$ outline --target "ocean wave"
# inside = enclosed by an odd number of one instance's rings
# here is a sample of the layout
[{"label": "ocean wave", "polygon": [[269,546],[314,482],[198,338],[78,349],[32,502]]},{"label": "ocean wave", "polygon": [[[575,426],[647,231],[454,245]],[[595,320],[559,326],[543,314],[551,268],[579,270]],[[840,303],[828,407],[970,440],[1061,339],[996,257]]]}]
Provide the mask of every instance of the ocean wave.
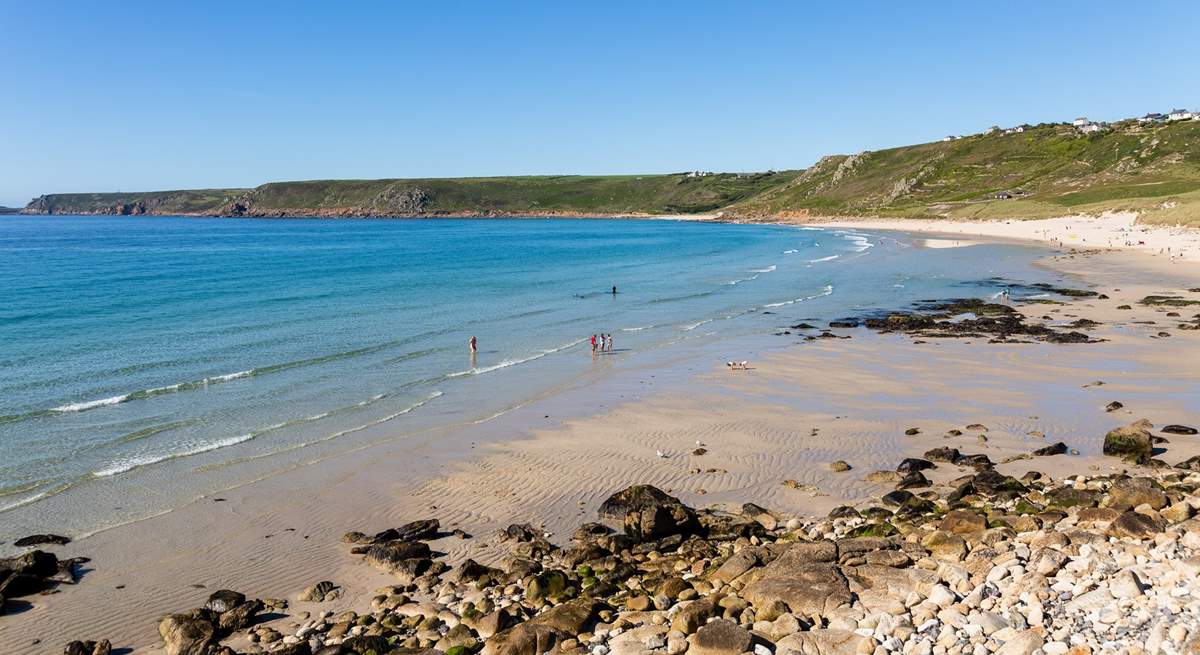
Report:
[{"label": "ocean wave", "polygon": [[154,435],[189,425],[196,421],[190,420],[182,420],[148,427],[132,432],[126,434],[116,439],[115,443],[127,443],[147,438]]},{"label": "ocean wave", "polygon": [[[204,388],[221,383],[349,358],[371,353],[393,346],[394,342],[309,358],[238,371],[226,374],[211,376],[197,380],[172,384],[91,401],[69,403],[47,410],[41,410],[23,414],[0,417],[0,423],[56,413],[73,413],[122,404],[131,401],[151,398],[156,396]],[[392,362],[412,360],[436,352],[436,348],[409,353],[393,358]]]},{"label": "ocean wave", "polygon": [[641,326],[621,329],[622,332],[636,332],[654,328],[657,325],[644,325],[646,326]]},{"label": "ocean wave", "polygon": [[812,300],[822,297],[830,295],[833,293],[833,285],[827,285],[821,293],[785,301],[763,305],[766,308],[775,308]]},{"label": "ocean wave", "polygon": [[154,455],[137,456],[116,460],[104,468],[93,472],[91,476],[99,478],[113,476],[141,467],[183,457],[199,454],[246,442],[254,438],[255,433],[246,433],[241,435],[199,445],[186,450]]},{"label": "ocean wave", "polygon": [[818,263],[827,261],[831,261],[840,257],[840,255],[834,255],[811,260],[808,260],[808,263]]},{"label": "ocean wave", "polygon": [[648,301],[648,304],[656,304],[673,302],[700,298],[712,296],[714,292],[712,291],[704,291],[701,292],[677,296],[658,298]]},{"label": "ocean wave", "polygon": [[0,513],[17,508],[60,493],[74,486],[74,483],[66,482],[44,490],[36,494],[0,506]]},{"label": "ocean wave", "polygon": [[739,284],[743,282],[752,281],[758,279],[759,275],[757,274],[750,277],[731,280],[723,283],[725,285],[733,286]]},{"label": "ocean wave", "polygon": [[844,238],[856,246],[855,252],[862,252],[874,246],[866,235],[847,233],[840,233]]},{"label": "ocean wave", "polygon": [[703,325],[713,322],[716,319],[709,318],[700,321],[696,323],[683,326],[680,328],[685,331],[691,331]]},{"label": "ocean wave", "polygon": [[775,265],[771,265],[767,267],[762,269],[751,269],[751,273],[767,273],[775,271],[778,267]]},{"label": "ocean wave", "polygon": [[781,254],[788,255],[795,254],[799,252],[799,250],[797,249],[788,249],[790,250],[786,250]]},{"label": "ocean wave", "polygon": [[587,338],[583,338],[549,349],[527,357],[514,359],[507,359],[493,365],[482,367],[477,367],[448,374],[444,378],[450,379],[467,376],[479,375],[514,366],[534,361],[542,358],[577,346],[585,342]]}]

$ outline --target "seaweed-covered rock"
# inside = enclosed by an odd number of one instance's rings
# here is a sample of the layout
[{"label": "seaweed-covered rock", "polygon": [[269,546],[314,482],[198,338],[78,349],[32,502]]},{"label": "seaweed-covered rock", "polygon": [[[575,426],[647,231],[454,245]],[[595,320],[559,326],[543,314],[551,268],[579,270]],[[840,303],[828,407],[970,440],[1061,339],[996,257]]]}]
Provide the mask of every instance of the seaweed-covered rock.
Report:
[{"label": "seaweed-covered rock", "polygon": [[1130,462],[1140,464],[1145,464],[1149,462],[1152,452],[1152,436],[1142,420],[1131,425],[1117,428],[1108,432],[1104,438],[1103,451],[1105,455],[1121,457]]}]

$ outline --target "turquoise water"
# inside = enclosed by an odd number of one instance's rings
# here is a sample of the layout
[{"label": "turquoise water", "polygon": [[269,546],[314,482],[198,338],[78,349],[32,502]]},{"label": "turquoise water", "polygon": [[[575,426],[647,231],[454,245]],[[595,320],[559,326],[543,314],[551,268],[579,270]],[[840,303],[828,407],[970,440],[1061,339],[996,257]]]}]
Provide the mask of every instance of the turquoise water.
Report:
[{"label": "turquoise water", "polygon": [[[480,421],[594,372],[604,361],[693,341],[770,334],[797,320],[827,319],[905,305],[920,299],[992,294],[1004,285],[990,277],[1042,281],[1030,264],[1038,251],[1006,244],[929,250],[892,238],[856,232],[646,220],[347,220],[96,217],[8,217],[0,220],[0,468],[0,526],[36,527],[39,505],[68,492],[124,499],[120,507],[73,521],[56,510],[55,522],[81,532],[138,516],[161,489],[205,489],[239,482],[238,466],[295,453],[334,451],[368,429],[398,434],[456,421]],[[615,352],[593,358],[586,338],[601,331],[615,335]],[[476,361],[470,359],[466,342],[474,334],[480,342]]]}]

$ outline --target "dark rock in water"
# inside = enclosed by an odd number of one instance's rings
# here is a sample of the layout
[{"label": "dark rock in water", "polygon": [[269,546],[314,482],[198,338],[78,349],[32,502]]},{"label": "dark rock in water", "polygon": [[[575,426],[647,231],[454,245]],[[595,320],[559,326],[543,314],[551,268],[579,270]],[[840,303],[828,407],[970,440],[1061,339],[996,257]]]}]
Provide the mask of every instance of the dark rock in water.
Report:
[{"label": "dark rock in water", "polygon": [[622,521],[626,532],[629,536],[642,541],[651,540],[675,534],[693,534],[700,528],[696,513],[676,498],[650,485],[634,485],[612,495],[601,504],[598,514],[603,518]]},{"label": "dark rock in water", "polygon": [[816,327],[807,323],[802,322],[795,325],[791,326],[790,325],[791,329],[802,330],[816,329]]},{"label": "dark rock in water", "polygon": [[915,497],[912,493],[904,490],[896,490],[885,495],[880,499],[885,505],[894,506],[900,506],[906,501]]},{"label": "dark rock in water", "polygon": [[940,447],[927,451],[924,455],[925,459],[935,462],[955,463],[961,458],[961,454],[956,448],[946,447]]},{"label": "dark rock in water", "polygon": [[1169,424],[1159,430],[1164,433],[1180,435],[1196,435],[1199,431],[1195,428],[1188,426],[1173,424]]},{"label": "dark rock in water", "polygon": [[216,637],[216,627],[213,613],[205,609],[199,609],[186,613],[168,615],[159,621],[158,629],[167,655],[205,655]]},{"label": "dark rock in water", "polygon": [[829,321],[829,328],[854,328],[859,327],[860,324],[858,320],[852,319],[842,319],[838,320]]},{"label": "dark rock in water", "polygon": [[228,611],[239,605],[243,604],[246,600],[246,596],[241,593],[227,589],[225,590],[218,590],[210,595],[204,607],[218,614]]},{"label": "dark rock in water", "polygon": [[903,474],[920,471],[935,468],[937,466],[927,459],[913,458],[905,458],[897,467],[896,472]]},{"label": "dark rock in water", "polygon": [[40,545],[64,545],[72,541],[67,537],[51,534],[38,534],[36,535],[31,535],[17,540],[12,544],[17,547],[26,547]]},{"label": "dark rock in water", "polygon": [[1152,451],[1152,439],[1148,429],[1148,422],[1139,421],[1131,425],[1114,429],[1106,434],[1103,445],[1103,454],[1121,457],[1133,463],[1144,464],[1149,461]]},{"label": "dark rock in water", "polygon": [[921,433],[919,428],[913,427],[905,430],[904,434],[907,436],[915,436]]},{"label": "dark rock in water", "polygon": [[1052,456],[1068,453],[1068,448],[1065,443],[1060,441],[1052,445],[1035,450],[1032,454],[1035,456]]},{"label": "dark rock in water", "polygon": [[109,655],[111,652],[111,644],[107,639],[98,641],[73,641],[67,644],[64,649],[64,655]]},{"label": "dark rock in water", "polygon": [[1116,401],[1112,401],[1106,405],[1106,412],[1112,412],[1118,410],[1124,407],[1123,403]]},{"label": "dark rock in water", "polygon": [[912,471],[904,476],[904,478],[898,483],[896,488],[900,490],[918,488],[927,488],[933,485],[931,482],[924,474],[919,471]]}]

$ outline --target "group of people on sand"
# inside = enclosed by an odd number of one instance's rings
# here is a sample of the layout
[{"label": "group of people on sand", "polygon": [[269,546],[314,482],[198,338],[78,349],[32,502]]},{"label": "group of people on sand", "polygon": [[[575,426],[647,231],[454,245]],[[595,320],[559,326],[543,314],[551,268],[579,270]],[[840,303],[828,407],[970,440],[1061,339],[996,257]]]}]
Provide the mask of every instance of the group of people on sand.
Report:
[{"label": "group of people on sand", "polygon": [[611,352],[613,349],[613,338],[611,334],[602,333],[598,335],[593,334],[590,338],[590,342],[592,353],[595,354],[599,352]]}]

